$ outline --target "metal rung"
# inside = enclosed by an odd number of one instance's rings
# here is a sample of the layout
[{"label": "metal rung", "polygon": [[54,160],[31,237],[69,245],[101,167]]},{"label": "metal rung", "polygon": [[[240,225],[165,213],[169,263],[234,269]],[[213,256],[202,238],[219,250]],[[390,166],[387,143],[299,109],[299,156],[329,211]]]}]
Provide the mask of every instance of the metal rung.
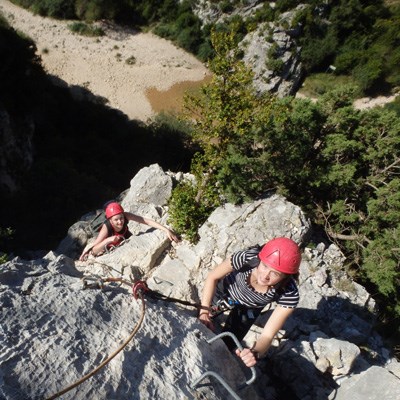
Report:
[{"label": "metal rung", "polygon": [[235,400],[241,400],[241,399],[226,382],[218,373],[212,371],[208,371],[204,373],[192,384],[191,388],[194,389],[204,378],[208,376],[212,376],[216,378],[226,389],[232,396]]},{"label": "metal rung", "polygon": [[[228,384],[218,373],[211,371],[207,371],[201,375],[191,386],[193,390],[204,378],[208,376],[212,376],[218,380],[227,390],[232,396],[236,400],[241,400],[239,396],[235,392]],[[231,337],[234,341],[238,349],[241,351],[243,350],[243,347],[234,334],[230,332],[223,332],[208,340],[207,339],[207,343],[211,344],[216,340],[222,337],[227,336]],[[250,367],[252,373],[252,377],[248,380],[244,384],[240,385],[238,389],[241,389],[247,385],[249,385],[255,381],[256,377],[256,372],[255,367]]]}]

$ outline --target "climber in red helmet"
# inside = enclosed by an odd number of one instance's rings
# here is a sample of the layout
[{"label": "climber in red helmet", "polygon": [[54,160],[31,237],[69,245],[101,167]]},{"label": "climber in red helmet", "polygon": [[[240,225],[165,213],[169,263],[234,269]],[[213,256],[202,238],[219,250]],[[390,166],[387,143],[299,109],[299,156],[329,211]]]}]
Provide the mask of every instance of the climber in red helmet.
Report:
[{"label": "climber in red helmet", "polygon": [[[280,237],[267,242],[262,248],[258,246],[242,251],[238,251],[220,264],[208,274],[203,290],[202,299],[202,305],[208,308],[212,305],[224,304],[229,306],[231,310],[225,323],[223,330],[235,334],[239,341],[243,339],[265,306],[275,301],[277,305],[264,327],[262,333],[252,348],[244,348],[241,352],[236,348],[236,353],[248,367],[255,365],[258,357],[266,352],[270,346],[274,337],[294,310],[300,300],[296,282],[301,260],[301,254],[298,245],[291,239]],[[214,329],[211,313],[203,308],[199,315],[200,321],[213,331]],[[224,340],[230,351],[235,348],[234,342],[228,337]]]},{"label": "climber in red helmet", "polygon": [[102,225],[98,235],[93,244],[85,248],[79,259],[83,261],[87,256],[89,251],[95,256],[102,255],[107,248],[118,246],[124,240],[129,238],[132,234],[128,228],[128,222],[133,221],[138,223],[145,224],[163,231],[167,234],[168,238],[172,241],[178,242],[179,240],[175,233],[173,231],[151,219],[142,217],[129,212],[125,212],[121,205],[116,202],[112,202],[107,205],[105,212],[106,220],[104,224]]}]

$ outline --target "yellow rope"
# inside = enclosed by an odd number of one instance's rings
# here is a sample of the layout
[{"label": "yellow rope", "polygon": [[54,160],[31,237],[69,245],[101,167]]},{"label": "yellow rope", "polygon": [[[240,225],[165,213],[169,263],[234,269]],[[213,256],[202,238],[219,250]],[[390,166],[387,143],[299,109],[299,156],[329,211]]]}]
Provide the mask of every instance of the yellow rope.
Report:
[{"label": "yellow rope", "polygon": [[94,375],[109,362],[121,351],[123,350],[126,345],[130,342],[139,329],[143,321],[145,314],[145,304],[142,293],[138,292],[139,296],[142,303],[141,314],[140,318],[138,322],[130,335],[121,346],[97,367],[89,373],[83,377],[73,384],[60,391],[45,400],[51,400],[55,399],[71,390],[79,385]]}]

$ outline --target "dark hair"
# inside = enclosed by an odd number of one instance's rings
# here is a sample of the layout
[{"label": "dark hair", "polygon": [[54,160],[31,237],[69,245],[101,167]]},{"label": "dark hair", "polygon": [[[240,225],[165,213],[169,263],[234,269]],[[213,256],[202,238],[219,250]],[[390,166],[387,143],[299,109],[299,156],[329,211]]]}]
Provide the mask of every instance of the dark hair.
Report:
[{"label": "dark hair", "polygon": [[292,274],[288,275],[281,281],[275,285],[274,286],[275,290],[277,295],[280,295],[284,293],[287,286],[292,279],[295,280],[296,283],[298,283],[299,277],[299,273],[295,273],[297,274]]}]

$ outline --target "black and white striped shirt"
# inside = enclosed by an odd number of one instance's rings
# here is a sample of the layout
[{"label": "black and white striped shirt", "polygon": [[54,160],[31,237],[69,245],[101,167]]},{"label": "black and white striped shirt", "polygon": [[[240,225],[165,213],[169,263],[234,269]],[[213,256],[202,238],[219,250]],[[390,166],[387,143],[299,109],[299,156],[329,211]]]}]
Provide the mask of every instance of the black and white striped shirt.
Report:
[{"label": "black and white striped shirt", "polygon": [[247,283],[252,270],[259,264],[258,254],[261,248],[258,246],[242,251],[238,251],[231,256],[231,264],[234,271],[224,278],[224,286],[229,293],[229,296],[240,304],[249,307],[261,308],[270,303],[275,302],[279,305],[286,308],[294,308],[298,305],[299,297],[298,289],[294,279],[290,279],[284,288],[278,289],[272,288],[266,293],[259,293]]}]

